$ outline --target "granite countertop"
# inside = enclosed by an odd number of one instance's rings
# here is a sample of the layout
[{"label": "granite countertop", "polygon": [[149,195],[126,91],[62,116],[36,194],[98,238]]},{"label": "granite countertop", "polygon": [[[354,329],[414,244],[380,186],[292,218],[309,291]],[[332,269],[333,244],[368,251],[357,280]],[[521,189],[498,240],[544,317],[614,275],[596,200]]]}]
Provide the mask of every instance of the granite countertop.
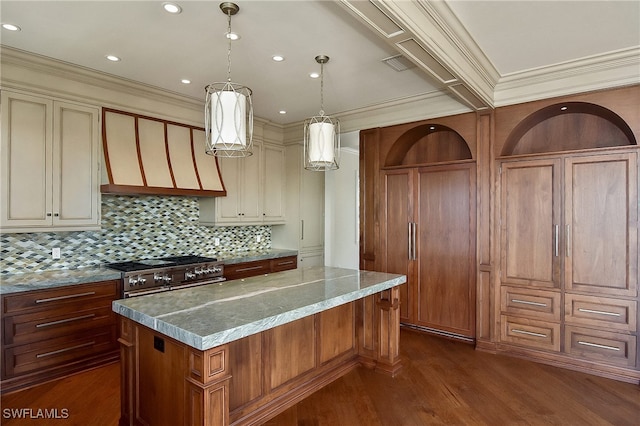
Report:
[{"label": "granite countertop", "polygon": [[328,267],[308,267],[218,284],[214,284],[114,301],[113,310],[119,314],[197,349],[206,350],[367,296],[406,282],[406,276],[402,275]]},{"label": "granite countertop", "polygon": [[[117,279],[121,279],[121,273],[101,266],[83,268],[56,270],[5,275],[0,276],[0,294],[5,294],[52,288],[63,286]],[[217,259],[229,264],[291,256],[299,254],[296,250],[278,249],[271,249],[263,251],[224,254],[216,255]]]},{"label": "granite countertop", "polygon": [[253,261],[271,259],[292,256],[296,256],[299,252],[296,250],[273,248],[272,249],[261,251],[250,251],[238,253],[231,253],[227,254],[223,253],[216,255],[217,259],[224,262],[224,264],[233,264]]},{"label": "granite countertop", "polygon": [[102,267],[91,267],[85,268],[23,273],[21,274],[3,275],[0,279],[0,294],[5,294],[36,290],[46,289],[70,285],[79,284],[109,280],[117,280],[121,278],[121,273],[114,270]]}]

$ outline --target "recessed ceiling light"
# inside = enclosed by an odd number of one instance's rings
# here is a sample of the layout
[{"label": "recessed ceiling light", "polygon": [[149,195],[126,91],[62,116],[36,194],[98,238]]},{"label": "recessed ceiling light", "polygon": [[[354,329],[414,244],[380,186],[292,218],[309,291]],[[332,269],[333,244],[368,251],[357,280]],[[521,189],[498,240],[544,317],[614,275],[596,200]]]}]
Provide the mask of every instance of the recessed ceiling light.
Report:
[{"label": "recessed ceiling light", "polygon": [[430,126],[429,130],[430,129],[431,130],[435,130],[435,126]]},{"label": "recessed ceiling light", "polygon": [[228,32],[224,35],[229,39],[234,40],[238,40],[240,37],[240,35],[236,33],[232,32]]},{"label": "recessed ceiling light", "polygon": [[314,78],[314,79],[319,77],[320,76],[319,73],[315,72],[313,72],[309,74],[309,77]]},{"label": "recessed ceiling light", "polygon": [[2,28],[3,28],[10,31],[21,31],[21,28],[18,26],[13,24],[7,23],[3,24],[2,23]]},{"label": "recessed ceiling light", "polygon": [[285,110],[281,110],[280,109],[279,114],[283,114],[283,115],[287,113]]},{"label": "recessed ceiling light", "polygon": [[279,55],[275,55],[271,57],[273,58],[272,59],[277,62],[285,61],[284,60],[285,58],[283,56]]},{"label": "recessed ceiling light", "polygon": [[192,82],[188,79],[183,79],[182,78],[181,83],[185,84],[189,84]]},{"label": "recessed ceiling light", "polygon": [[177,14],[181,13],[182,9],[179,5],[172,3],[170,3],[166,2],[168,3],[163,3],[163,6],[164,10],[168,12],[168,13]]},{"label": "recessed ceiling light", "polygon": [[561,111],[565,111],[569,108],[567,106],[563,106],[559,109],[561,109]]},{"label": "recessed ceiling light", "polygon": [[121,60],[122,59],[114,55],[107,55],[105,56],[109,61],[116,62],[117,62]]}]

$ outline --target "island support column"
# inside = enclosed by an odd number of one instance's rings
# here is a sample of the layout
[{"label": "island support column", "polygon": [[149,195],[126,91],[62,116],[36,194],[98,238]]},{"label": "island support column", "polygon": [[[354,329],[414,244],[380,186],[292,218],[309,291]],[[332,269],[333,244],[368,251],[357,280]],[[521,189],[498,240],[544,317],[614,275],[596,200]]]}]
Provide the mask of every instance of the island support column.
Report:
[{"label": "island support column", "polygon": [[361,362],[365,366],[390,375],[394,376],[401,370],[401,362],[399,354],[400,314],[399,287],[397,286],[362,299],[357,312],[359,318],[358,325],[358,350]]},{"label": "island support column", "polygon": [[162,426],[192,425],[202,426],[209,425],[224,426],[229,424],[229,390],[228,345],[222,345],[205,351],[201,351],[159,335],[153,331],[126,318],[120,316],[121,372],[121,415],[119,426],[147,425]]}]

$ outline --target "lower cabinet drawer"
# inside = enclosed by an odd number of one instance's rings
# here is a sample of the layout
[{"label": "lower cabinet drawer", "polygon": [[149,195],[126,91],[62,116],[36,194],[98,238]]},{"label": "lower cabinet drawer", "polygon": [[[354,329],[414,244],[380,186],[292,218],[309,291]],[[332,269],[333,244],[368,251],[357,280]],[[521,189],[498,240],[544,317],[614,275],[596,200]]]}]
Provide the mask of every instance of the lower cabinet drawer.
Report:
[{"label": "lower cabinet drawer", "polygon": [[234,264],[224,266],[224,275],[227,280],[231,280],[244,278],[269,273],[270,271],[270,265],[269,260],[259,260],[261,261],[256,261]]},{"label": "lower cabinet drawer", "polygon": [[510,316],[501,315],[501,342],[515,344],[531,348],[559,352],[560,350],[560,324]]},{"label": "lower cabinet drawer", "polygon": [[98,327],[116,325],[115,315],[112,310],[110,301],[103,300],[94,307],[89,304],[85,309],[68,312],[63,311],[47,313],[40,312],[10,316],[6,316],[3,321],[3,333],[4,345],[9,345],[29,343],[80,332]]},{"label": "lower cabinet drawer", "polygon": [[289,270],[297,268],[297,255],[288,257],[273,259],[270,262],[270,266],[271,272],[275,272]]},{"label": "lower cabinet drawer", "polygon": [[636,337],[632,335],[594,330],[570,326],[565,326],[565,352],[570,355],[584,359],[620,366],[629,367],[635,367],[636,363]]},{"label": "lower cabinet drawer", "polygon": [[532,317],[538,319],[560,322],[561,317],[560,313],[561,301],[561,294],[557,292],[533,289],[501,286],[501,311],[506,314],[512,314]]},{"label": "lower cabinet drawer", "polygon": [[53,289],[29,291],[6,295],[2,295],[2,313],[7,314],[18,313],[21,311],[49,310],[59,308],[68,304],[79,303],[87,303],[96,298],[109,298],[113,300],[120,298],[118,281],[102,281],[104,282],[66,286]]},{"label": "lower cabinet drawer", "polygon": [[63,364],[89,357],[95,354],[100,354],[116,348],[116,326],[110,326],[76,335],[60,337],[30,344],[21,345],[4,349],[3,360],[5,367],[6,376],[9,377]]},{"label": "lower cabinet drawer", "polygon": [[578,295],[567,293],[565,296],[565,323],[580,326],[597,327],[620,331],[634,332],[637,328],[637,314],[638,310],[637,303],[634,301],[592,296]]}]

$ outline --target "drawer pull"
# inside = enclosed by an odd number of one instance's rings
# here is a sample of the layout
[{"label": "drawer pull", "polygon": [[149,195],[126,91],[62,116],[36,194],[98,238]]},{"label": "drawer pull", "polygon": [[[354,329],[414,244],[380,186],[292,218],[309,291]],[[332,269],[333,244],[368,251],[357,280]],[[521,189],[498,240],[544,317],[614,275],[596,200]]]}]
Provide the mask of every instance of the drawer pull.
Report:
[{"label": "drawer pull", "polygon": [[39,328],[46,327],[61,324],[74,321],[86,319],[95,317],[95,314],[89,314],[87,315],[86,315],[55,321],[45,323],[37,324],[35,328]]},{"label": "drawer pull", "polygon": [[240,272],[249,271],[253,270],[264,269],[264,266],[261,265],[261,266],[248,267],[244,268],[240,268],[236,270],[236,272]]},{"label": "drawer pull", "polygon": [[538,337],[546,338],[548,336],[545,334],[537,333],[524,330],[514,329],[510,330],[514,333],[528,335]]},{"label": "drawer pull", "polygon": [[547,304],[545,303],[535,302],[517,299],[511,299],[511,302],[516,303],[543,307],[547,307]]},{"label": "drawer pull", "polygon": [[90,342],[58,350],[36,355],[36,358],[41,358],[58,354],[85,347],[94,345],[96,341],[92,341]]},{"label": "drawer pull", "polygon": [[611,312],[594,310],[579,308],[578,311],[580,312],[597,314],[601,315],[614,316],[619,317],[622,315],[619,313]]},{"label": "drawer pull", "polygon": [[280,262],[279,261],[278,266],[283,265],[293,264],[295,262],[291,260],[292,261]]},{"label": "drawer pull", "polygon": [[586,346],[593,347],[610,350],[616,351],[620,351],[620,348],[606,345],[597,344],[589,342],[582,341],[578,341],[578,344]]},{"label": "drawer pull", "polygon": [[55,297],[43,299],[37,299],[35,302],[36,304],[49,302],[68,299],[87,296],[94,295],[97,293],[93,290],[92,292],[88,292]]}]

